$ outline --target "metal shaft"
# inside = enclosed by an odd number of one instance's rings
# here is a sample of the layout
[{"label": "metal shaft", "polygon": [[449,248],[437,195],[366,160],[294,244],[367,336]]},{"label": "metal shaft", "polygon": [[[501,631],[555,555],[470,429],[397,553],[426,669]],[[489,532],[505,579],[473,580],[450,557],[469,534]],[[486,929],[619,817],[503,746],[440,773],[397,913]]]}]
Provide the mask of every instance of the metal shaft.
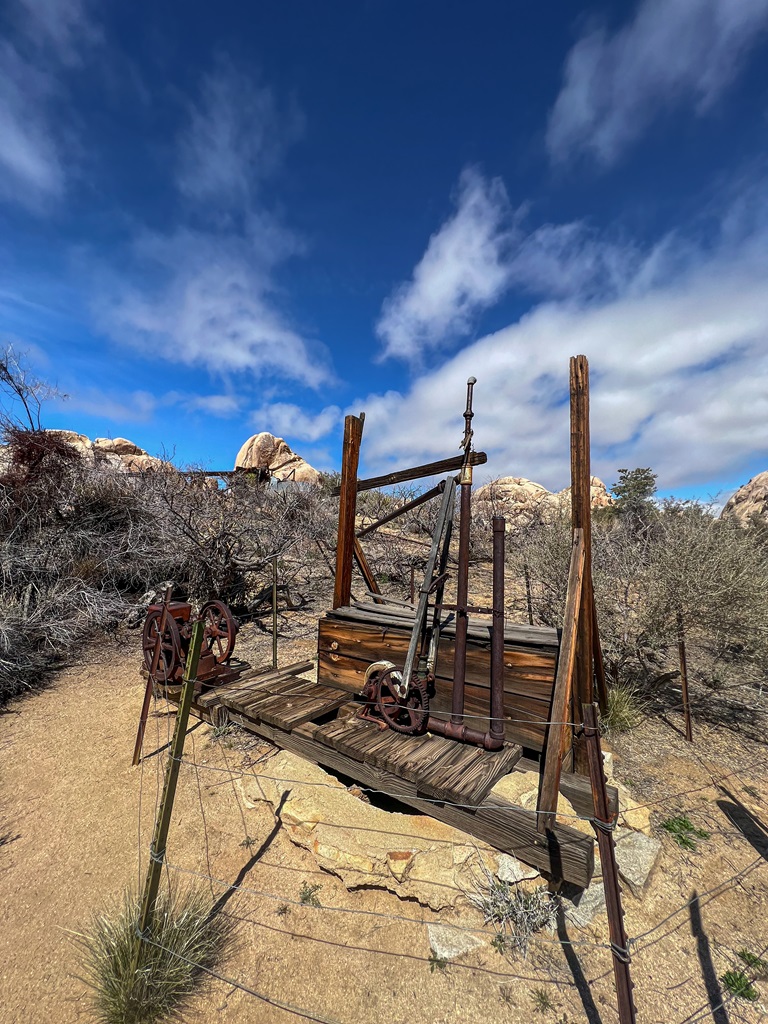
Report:
[{"label": "metal shaft", "polygon": [[504,726],[504,690],[503,686],[504,664],[504,597],[505,519],[501,516],[493,516],[493,600],[491,646],[491,684],[490,733],[492,738],[503,741],[505,733]]}]

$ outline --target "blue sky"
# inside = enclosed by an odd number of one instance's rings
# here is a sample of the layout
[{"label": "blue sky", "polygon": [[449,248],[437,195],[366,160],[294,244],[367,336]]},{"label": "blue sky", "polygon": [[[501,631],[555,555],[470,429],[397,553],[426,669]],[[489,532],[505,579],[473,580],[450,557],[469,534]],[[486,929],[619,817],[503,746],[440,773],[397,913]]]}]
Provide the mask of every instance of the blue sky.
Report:
[{"label": "blue sky", "polygon": [[279,434],[318,468],[338,467],[344,412],[365,410],[364,472],[412,464],[458,452],[466,377],[476,375],[476,444],[489,453],[487,476],[520,475],[557,489],[568,483],[567,357],[584,352],[591,365],[593,471],[612,483],[620,466],[653,466],[663,491],[704,496],[731,489],[768,466],[768,0],[652,0],[588,4],[369,0],[267,4],[4,0],[0,20],[0,340],[26,352],[35,369],[70,396],[47,410],[45,424],[97,436],[124,436],[182,462],[227,469],[245,438],[262,429]]}]

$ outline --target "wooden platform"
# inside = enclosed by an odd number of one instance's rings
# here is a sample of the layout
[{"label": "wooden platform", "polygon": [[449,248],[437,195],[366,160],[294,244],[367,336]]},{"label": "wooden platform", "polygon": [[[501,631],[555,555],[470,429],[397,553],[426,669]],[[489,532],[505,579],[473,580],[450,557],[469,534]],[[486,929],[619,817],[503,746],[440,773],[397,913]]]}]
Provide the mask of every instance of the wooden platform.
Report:
[{"label": "wooden platform", "polygon": [[[594,866],[594,839],[559,822],[544,836],[537,831],[537,815],[489,792],[501,777],[517,769],[538,770],[538,763],[522,757],[518,744],[508,744],[501,752],[490,752],[435,736],[411,737],[380,729],[377,724],[357,718],[360,705],[351,695],[300,677],[314,669],[313,662],[301,662],[278,671],[248,671],[232,684],[197,695],[192,711],[206,721],[220,724],[227,719],[281,747],[459,829],[548,873],[580,886],[590,884]],[[587,779],[564,773],[560,787],[579,814],[592,814],[591,790]],[[610,794],[615,814],[616,790]]]}]

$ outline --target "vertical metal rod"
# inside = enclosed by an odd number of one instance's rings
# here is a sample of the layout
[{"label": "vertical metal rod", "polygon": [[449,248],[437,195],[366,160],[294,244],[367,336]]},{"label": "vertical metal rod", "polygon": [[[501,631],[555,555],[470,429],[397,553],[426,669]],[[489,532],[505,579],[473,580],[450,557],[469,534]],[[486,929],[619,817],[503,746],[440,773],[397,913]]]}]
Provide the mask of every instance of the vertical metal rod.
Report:
[{"label": "vertical metal rod", "polygon": [[528,564],[525,562],[523,567],[526,593],[527,608],[528,614],[529,624],[532,625],[534,624],[530,570]]},{"label": "vertical metal rod", "polygon": [[505,519],[501,516],[493,516],[493,599],[491,645],[491,656],[490,735],[491,739],[503,742],[505,734],[504,723],[504,609],[505,583],[504,575],[505,541]]},{"label": "vertical metal rod", "polygon": [[682,611],[679,607],[676,614],[677,624],[679,658],[682,688],[683,708],[685,719],[685,734],[687,742],[693,742],[691,714],[689,699],[689,694],[684,624]]},{"label": "vertical metal rod", "polygon": [[468,574],[470,527],[471,523],[471,475],[469,483],[462,481],[460,489],[460,512],[455,637],[455,647],[452,692],[451,722],[456,725],[463,724],[468,616],[467,608],[468,600]]},{"label": "vertical metal rod", "polygon": [[164,784],[150,849],[150,858],[135,942],[133,960],[134,974],[137,969],[142,941],[150,930],[165,857],[167,839],[173,807],[180,766],[198,669],[198,665],[205,627],[202,621],[194,623],[192,636],[182,681],[182,691],[165,775]]},{"label": "vertical metal rod", "polygon": [[468,581],[471,511],[472,467],[469,459],[473,433],[471,422],[474,414],[472,410],[473,388],[477,378],[469,377],[467,383],[467,400],[464,414],[465,432],[460,446],[464,449],[465,457],[460,476],[460,510],[455,639],[455,649],[452,691],[451,724],[455,726],[463,725],[468,615]]},{"label": "vertical metal rod", "polygon": [[632,996],[633,985],[630,972],[631,959],[628,949],[628,939],[626,934],[612,829],[614,823],[609,811],[599,732],[597,725],[597,708],[594,703],[582,705],[585,741],[594,805],[593,823],[600,853],[608,919],[620,1024],[636,1024],[636,1010]]},{"label": "vertical metal rod", "polygon": [[139,765],[148,716],[150,703],[162,649],[162,638],[167,621],[168,609],[172,596],[173,588],[169,586],[164,593],[163,600],[163,605],[158,627],[158,641],[154,651],[146,685],[132,760],[132,766]]},{"label": "vertical metal rod", "polygon": [[272,556],[272,665],[273,669],[277,669],[278,665],[278,630],[277,607],[277,591],[278,569],[278,562],[277,555]]}]

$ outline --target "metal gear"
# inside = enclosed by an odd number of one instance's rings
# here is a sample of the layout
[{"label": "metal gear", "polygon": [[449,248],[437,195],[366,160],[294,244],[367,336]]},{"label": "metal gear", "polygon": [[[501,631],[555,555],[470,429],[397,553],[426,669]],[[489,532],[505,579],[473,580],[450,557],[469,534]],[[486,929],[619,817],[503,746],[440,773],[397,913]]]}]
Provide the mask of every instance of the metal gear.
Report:
[{"label": "metal gear", "polygon": [[429,717],[429,700],[426,682],[415,677],[411,679],[407,694],[404,698],[400,697],[398,691],[402,682],[401,672],[393,666],[379,673],[374,682],[375,707],[388,727],[397,732],[409,735],[416,735],[425,731]]}]

